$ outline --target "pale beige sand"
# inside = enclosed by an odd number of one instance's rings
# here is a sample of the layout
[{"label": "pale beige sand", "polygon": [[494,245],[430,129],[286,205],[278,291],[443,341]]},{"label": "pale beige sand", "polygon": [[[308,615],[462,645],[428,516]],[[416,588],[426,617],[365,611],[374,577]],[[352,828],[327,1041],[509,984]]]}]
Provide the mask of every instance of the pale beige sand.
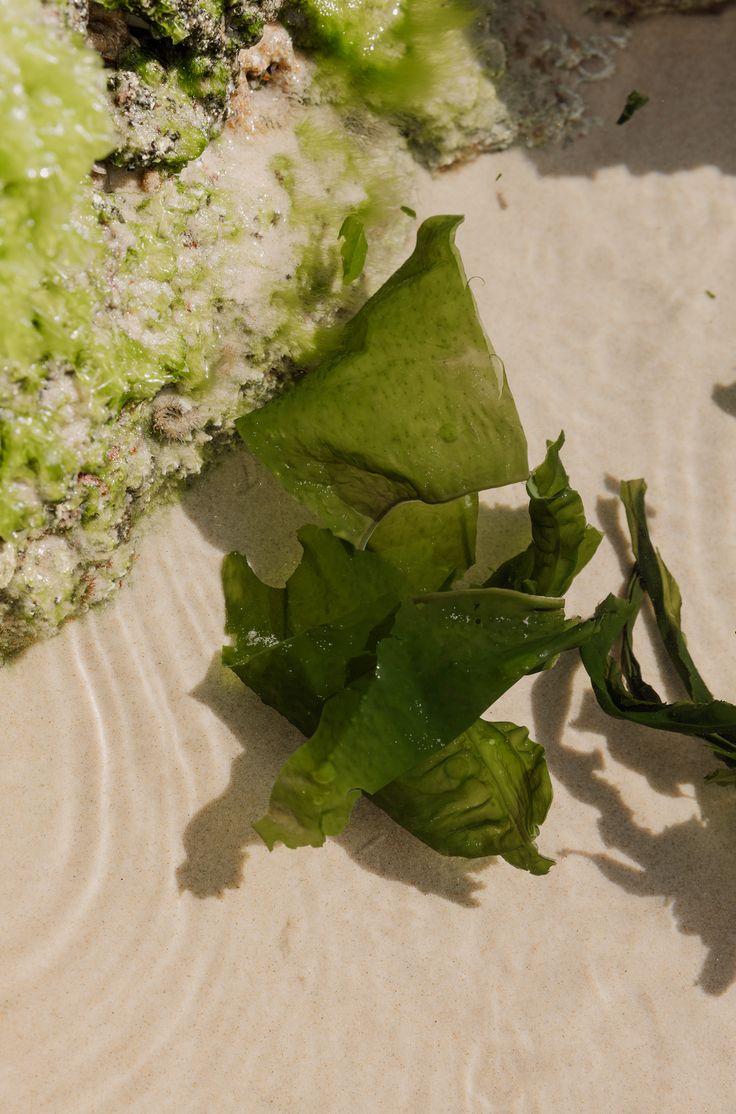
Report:
[{"label": "pale beige sand", "polygon": [[[5,1114],[292,1114],[404,1114],[539,1114],[579,1112],[714,1114],[736,1107],[733,1049],[736,1042],[736,797],[701,780],[713,763],[695,743],[608,721],[597,709],[574,659],[518,688],[497,711],[528,725],[547,751],[557,796],[539,845],[559,862],[548,878],[536,879],[491,861],[473,865],[438,858],[364,803],[346,836],[317,851],[267,853],[248,824],[263,811],[274,773],[296,735],[218,666],[222,624],[218,569],[223,550],[245,546],[269,574],[294,558],[293,507],[238,453],[159,519],[118,601],[35,648],[0,675],[3,721],[0,762],[0,956],[0,1110]],[[716,692],[736,699],[736,501],[732,493],[736,467],[736,193],[731,56],[736,34],[736,10],[718,17],[652,22],[640,30],[615,82],[598,92],[609,124],[571,149],[531,157],[517,150],[423,185],[420,213],[467,212],[460,243],[486,325],[504,359],[528,431],[533,461],[564,425],[568,466],[595,520],[613,532],[571,599],[583,613],[622,582],[615,508],[607,476],[647,476],[656,538],[683,587],[690,646]],[[506,545],[518,540],[523,495],[499,492]],[[653,100],[625,129],[610,124],[633,85]]]}]

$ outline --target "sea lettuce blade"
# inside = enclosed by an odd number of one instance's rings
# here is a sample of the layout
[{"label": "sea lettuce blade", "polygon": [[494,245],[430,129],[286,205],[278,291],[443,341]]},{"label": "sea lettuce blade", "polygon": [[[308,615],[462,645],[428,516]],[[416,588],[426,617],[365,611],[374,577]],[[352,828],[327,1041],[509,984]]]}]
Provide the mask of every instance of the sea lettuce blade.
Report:
[{"label": "sea lettuce blade", "polygon": [[570,485],[568,476],[560,458],[560,451],[564,443],[564,432],[555,441],[547,443],[547,451],[544,461],[532,471],[527,483],[532,534],[532,541],[526,550],[502,564],[487,581],[487,586],[504,587],[541,595],[564,596],[575,578],[593,556],[603,535],[586,521],[582,501],[579,494]]},{"label": "sea lettuce blade", "polygon": [[372,532],[367,548],[381,555],[383,559],[400,571],[415,593],[435,591],[451,583],[474,563],[477,531],[478,497],[475,493],[443,504],[427,504],[415,501],[400,504],[391,509]]},{"label": "sea lettuce blade", "polygon": [[620,494],[625,510],[635,556],[637,573],[652,602],[658,627],[666,650],[691,699],[700,702],[708,702],[714,698],[697,669],[689,652],[681,626],[681,594],[677,583],[651,541],[647,525],[645,500],[646,482],[642,479],[621,482]]},{"label": "sea lettuce blade", "polygon": [[[597,608],[595,633],[580,652],[599,704],[609,714],[663,730],[701,737],[728,768],[709,774],[709,778],[725,785],[736,785],[736,706],[714,698],[694,664],[681,628],[681,595],[677,583],[651,541],[646,519],[645,482],[639,479],[621,483],[621,490],[636,559],[626,600],[610,596]],[[644,680],[633,649],[633,631],[645,594],[650,598],[664,647],[691,699],[669,703],[662,701],[655,689]],[[614,657],[614,648],[621,636],[620,662]]]},{"label": "sea lettuce blade", "polygon": [[498,854],[515,866],[535,874],[546,874],[554,862],[538,853],[534,840],[552,802],[552,787],[542,747],[530,740],[527,729],[507,722],[492,723],[480,719],[459,737],[373,796],[373,801],[398,823],[439,853],[472,858]]},{"label": "sea lettuce blade", "polygon": [[[637,593],[627,600],[609,595],[596,610],[594,632],[580,648],[580,654],[591,681],[598,703],[610,715],[661,730],[703,737],[717,754],[726,761],[736,762],[736,746],[730,739],[736,728],[736,707],[724,701],[712,700],[704,702],[684,701],[668,703],[635,695],[622,666],[613,655],[613,650],[620,636],[632,627],[641,604],[642,594]],[[647,686],[654,697],[654,690]]]},{"label": "sea lettuce blade", "polygon": [[390,633],[378,643],[376,667],[326,703],[316,733],[285,762],[274,786],[268,815],[254,826],[270,848],[278,840],[290,847],[323,844],[325,836],[340,833],[362,791],[375,793],[462,734],[497,698],[523,676],[541,668],[563,650],[579,646],[591,632],[591,621],[565,620],[561,601],[495,589],[481,589],[431,595],[401,604]]},{"label": "sea lettuce blade", "polygon": [[[276,709],[307,735],[315,731],[324,703],[348,683],[348,664],[367,657],[369,667],[374,659],[366,653],[373,630],[392,615],[407,589],[400,573],[374,554],[358,551],[328,531],[306,525],[297,534],[303,550],[302,560],[284,588],[274,588],[260,581],[241,554],[228,554],[223,564],[223,584],[226,602],[226,631],[235,641],[223,649],[223,660],[263,701]],[[350,679],[359,671],[359,664],[353,667]]]},{"label": "sea lettuce blade", "polygon": [[528,474],[526,441],[501,363],[483,330],[454,239],[461,216],[441,216],[428,219],[419,228],[414,252],[341,331],[324,362],[280,397],[238,420],[238,429],[249,448],[321,521],[342,536],[361,543],[375,525],[395,504],[414,499],[439,504],[469,493],[525,479]]}]

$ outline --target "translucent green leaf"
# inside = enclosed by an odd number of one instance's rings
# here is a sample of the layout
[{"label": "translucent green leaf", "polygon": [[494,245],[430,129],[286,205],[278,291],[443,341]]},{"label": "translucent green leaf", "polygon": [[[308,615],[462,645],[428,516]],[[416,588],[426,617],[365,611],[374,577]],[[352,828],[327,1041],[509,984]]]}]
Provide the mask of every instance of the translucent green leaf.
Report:
[{"label": "translucent green leaf", "polygon": [[526,550],[501,565],[488,580],[488,586],[504,587],[542,595],[564,596],[575,578],[593,556],[602,538],[600,531],[587,523],[581,498],[570,486],[569,479],[560,459],[560,450],[565,441],[563,432],[555,442],[548,442],[545,460],[531,474],[527,482],[532,533],[532,541]]},{"label": "translucent green leaf", "polygon": [[325,836],[342,831],[361,792],[375,793],[457,738],[503,693],[521,677],[542,667],[562,650],[579,646],[590,632],[591,622],[565,621],[561,601],[495,589],[480,589],[431,595],[401,604],[390,633],[378,643],[376,668],[327,702],[315,734],[286,761],[273,788],[269,812],[255,827],[269,847],[279,840],[291,847],[323,844]]},{"label": "translucent green leaf", "polygon": [[363,223],[355,214],[349,214],[342,223],[338,236],[342,240],[341,251],[344,285],[348,285],[356,280],[362,274],[367,256],[368,246]]},{"label": "translucent green leaf", "polygon": [[546,874],[553,863],[539,854],[534,841],[551,805],[552,787],[542,747],[530,740],[527,729],[507,722],[491,723],[479,720],[462,735],[376,794],[373,800],[397,822],[418,838],[440,853],[471,858],[498,854],[513,865],[537,874]]},{"label": "translucent green leaf", "polygon": [[478,502],[477,495],[471,495],[443,504],[427,504],[418,502],[402,503],[393,508],[381,521],[371,535],[368,545],[369,550],[376,552],[401,572],[415,593],[435,591],[448,584],[466,571],[475,561]]},{"label": "translucent green leaf", "polygon": [[526,442],[502,366],[486,337],[453,239],[461,216],[432,217],[419,227],[414,253],[341,331],[324,363],[264,407],[241,418],[236,424],[247,445],[293,494],[341,536],[363,542],[377,522],[397,503],[413,500],[439,504],[476,491],[524,479],[528,474]]}]

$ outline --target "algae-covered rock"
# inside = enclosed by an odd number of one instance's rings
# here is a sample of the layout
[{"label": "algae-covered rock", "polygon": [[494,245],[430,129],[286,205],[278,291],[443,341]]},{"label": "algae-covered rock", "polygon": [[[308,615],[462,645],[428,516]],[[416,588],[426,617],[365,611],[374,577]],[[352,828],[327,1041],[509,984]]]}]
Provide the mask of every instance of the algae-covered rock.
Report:
[{"label": "algae-covered rock", "polygon": [[[204,465],[233,434],[236,417],[270,397],[310,364],[309,349],[323,328],[355,311],[408,246],[414,155],[435,168],[516,141],[537,143],[578,127],[583,107],[575,86],[596,43],[569,38],[530,1],[478,0],[472,13],[464,2],[425,0],[303,0],[287,17],[304,50],[296,52],[286,28],[270,23],[256,43],[261,21],[275,16],[279,0],[236,4],[214,0],[106,0],[106,5],[70,0],[0,0],[0,291],[7,325],[0,335],[0,658],[57,629],[60,624],[110,596],[131,565],[138,524],[147,510]],[[343,283],[338,232],[348,212],[363,224],[369,248],[364,275],[351,286]],[[227,136],[209,143],[227,120]]]},{"label": "algae-covered rock", "polygon": [[69,454],[51,436],[46,414],[37,406],[33,391],[43,379],[49,351],[60,368],[72,363],[84,342],[84,328],[91,312],[91,297],[84,277],[100,260],[100,239],[92,206],[79,203],[80,188],[94,160],[107,154],[114,137],[107,110],[102,69],[93,54],[81,51],[71,40],[50,30],[33,4],[19,10],[12,0],[0,0],[0,283],[3,324],[0,334],[0,538],[5,538],[38,509],[27,493],[31,475],[38,498],[56,495],[70,464]]},{"label": "algae-covered rock", "polygon": [[571,36],[534,0],[444,0],[372,0],[358,5],[351,0],[300,0],[286,5],[281,13],[297,42],[320,57],[321,78],[332,96],[351,97],[394,121],[408,139],[420,162],[437,169],[486,151],[501,150],[516,142],[534,145],[584,131],[584,104],[578,88],[586,81],[611,71],[611,57],[619,43],[612,35]]},{"label": "algae-covered rock", "polygon": [[[0,2],[0,292],[7,315],[0,337],[0,659],[55,631],[62,622],[110,596],[132,564],[137,524],[148,509],[194,473],[233,435],[235,419],[283,386],[313,333],[361,298],[361,287],[343,287],[337,233],[347,210],[361,212],[371,241],[371,267],[380,268],[397,227],[410,229],[398,206],[408,197],[410,158],[398,133],[377,123],[371,140],[353,134],[339,110],[291,95],[307,72],[273,33],[245,59],[254,87],[231,138],[145,193],[131,176],[111,171],[102,190],[95,189],[88,170],[114,145],[102,64],[91,49],[51,20],[39,0],[30,0],[21,19],[10,0]],[[288,83],[279,80],[278,64],[288,71]]]},{"label": "algae-covered rock", "polygon": [[276,18],[281,0],[104,0],[90,5],[86,26],[89,41],[102,55],[110,71],[109,86],[119,142],[112,158],[115,163],[126,168],[161,167],[176,170],[198,156],[224,124],[239,75],[239,51],[259,40],[265,23]]}]

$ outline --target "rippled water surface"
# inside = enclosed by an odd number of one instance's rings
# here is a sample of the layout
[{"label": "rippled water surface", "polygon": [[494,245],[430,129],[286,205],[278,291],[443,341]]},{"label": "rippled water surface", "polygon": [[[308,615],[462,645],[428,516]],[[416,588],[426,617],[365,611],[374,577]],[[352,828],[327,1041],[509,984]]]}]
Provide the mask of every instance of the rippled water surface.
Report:
[{"label": "rippled water surface", "polygon": [[[548,878],[534,879],[494,861],[471,864],[439,859],[364,803],[346,835],[317,851],[267,853],[248,826],[264,809],[275,772],[297,735],[218,665],[223,619],[218,570],[223,551],[246,548],[262,575],[277,577],[295,560],[298,511],[242,452],[235,452],[154,522],[130,581],[113,605],[87,616],[1,673],[0,840],[0,1111],[64,1114],[399,1111],[426,1114],[590,1111],[724,1111],[736,1106],[731,1056],[736,1036],[736,808],[732,795],[701,780],[712,764],[697,744],[608,720],[599,712],[573,659],[509,693],[498,714],[527,724],[547,751],[557,797],[539,845],[559,862]],[[736,11],[722,17],[646,26],[611,87],[599,94],[609,124],[571,149],[534,156],[506,152],[422,186],[419,212],[465,211],[459,241],[485,324],[505,362],[535,460],[564,426],[567,467],[608,539],[576,588],[571,604],[583,613],[623,581],[622,537],[612,478],[647,476],[655,537],[684,590],[685,623],[694,657],[717,693],[735,699],[736,407],[729,403],[736,378],[736,185],[733,145],[734,82],[717,77],[727,42],[736,43]],[[486,544],[500,552],[517,541],[523,492],[490,495],[501,531],[485,527]],[[623,129],[609,123],[633,84],[650,94],[651,104]]]}]

